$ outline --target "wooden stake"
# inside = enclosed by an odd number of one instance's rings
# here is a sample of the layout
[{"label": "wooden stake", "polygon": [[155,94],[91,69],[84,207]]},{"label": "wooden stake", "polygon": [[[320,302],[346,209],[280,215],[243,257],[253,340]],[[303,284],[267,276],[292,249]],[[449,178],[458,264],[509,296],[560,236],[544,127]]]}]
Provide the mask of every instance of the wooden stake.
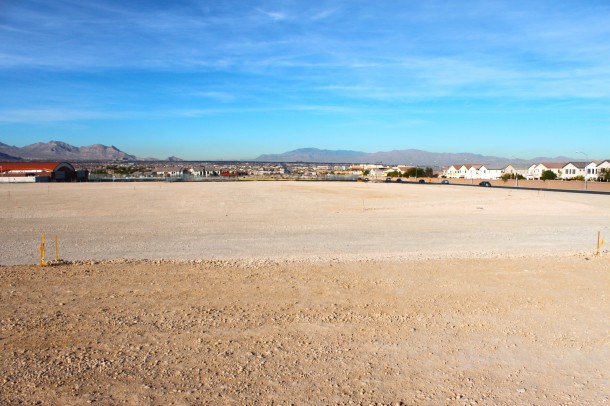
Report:
[{"label": "wooden stake", "polygon": [[39,248],[40,250],[40,266],[43,267],[45,266],[45,239],[44,234],[43,232],[41,243]]}]

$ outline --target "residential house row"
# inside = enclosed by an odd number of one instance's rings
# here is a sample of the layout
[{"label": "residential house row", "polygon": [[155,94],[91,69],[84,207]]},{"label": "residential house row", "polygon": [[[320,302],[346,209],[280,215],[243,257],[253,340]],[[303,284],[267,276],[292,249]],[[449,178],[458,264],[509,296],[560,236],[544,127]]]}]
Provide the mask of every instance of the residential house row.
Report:
[{"label": "residential house row", "polygon": [[553,172],[557,175],[557,179],[568,180],[579,177],[585,178],[592,181],[597,180],[601,175],[602,170],[606,170],[610,171],[610,159],[585,162],[556,162],[536,163],[528,166],[512,164],[503,167],[499,167],[482,164],[458,164],[443,168],[442,175],[447,178],[480,179],[492,180],[499,179],[505,174],[513,174],[520,175],[527,179],[537,180],[541,178],[543,172],[549,170]]},{"label": "residential house row", "polygon": [[161,167],[152,169],[151,174],[164,177],[187,177],[200,178],[224,176],[242,176],[246,175],[257,176],[261,176],[280,175],[285,173],[285,169],[281,166],[245,165],[209,165],[205,166],[175,167]]}]

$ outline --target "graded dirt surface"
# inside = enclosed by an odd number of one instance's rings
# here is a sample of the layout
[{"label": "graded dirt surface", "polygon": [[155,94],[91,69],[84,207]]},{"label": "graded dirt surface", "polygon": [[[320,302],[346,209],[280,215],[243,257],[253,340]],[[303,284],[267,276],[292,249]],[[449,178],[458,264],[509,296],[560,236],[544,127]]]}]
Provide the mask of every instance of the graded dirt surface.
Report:
[{"label": "graded dirt surface", "polygon": [[[0,212],[0,404],[293,404],[549,404],[610,404],[610,257],[605,246],[599,256],[593,256],[598,229],[605,235],[610,224],[609,197],[436,185],[395,185],[350,183],[242,182],[215,184],[154,184],[0,185],[3,201]],[[61,257],[74,262],[40,268],[36,251],[41,233],[59,236]],[[53,257],[53,244],[47,244],[47,258]]]},{"label": "graded dirt surface", "polygon": [[[57,234],[61,257],[69,260],[126,258],[139,259],[189,259],[299,258],[304,259],[369,258],[460,257],[579,252],[595,251],[598,230],[604,235],[610,235],[610,196],[463,186],[340,182],[261,182],[179,183],[159,182],[152,183],[18,184],[0,184],[0,219],[2,226],[0,237],[0,265],[33,264],[39,260],[38,248],[43,232],[50,243]],[[48,243],[48,257],[54,258],[54,246]]]},{"label": "graded dirt surface", "polygon": [[571,257],[549,262],[545,259],[443,260],[395,262],[262,263],[156,263],[148,262],[85,264],[53,267],[17,266],[0,268],[1,295],[0,326],[0,404],[82,404],[89,401],[101,404],[348,404],[397,404],[604,404],[610,392],[609,304],[610,258]]}]

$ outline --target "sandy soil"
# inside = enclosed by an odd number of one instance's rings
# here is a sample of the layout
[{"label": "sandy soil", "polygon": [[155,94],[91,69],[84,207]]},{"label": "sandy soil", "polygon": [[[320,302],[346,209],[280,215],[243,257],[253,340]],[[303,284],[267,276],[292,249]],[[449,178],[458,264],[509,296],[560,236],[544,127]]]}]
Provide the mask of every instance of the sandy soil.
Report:
[{"label": "sandy soil", "polygon": [[[593,255],[598,230],[609,230],[608,197],[464,187],[341,183],[253,183],[195,184],[0,185],[1,204],[0,265],[0,404],[262,404],[601,404],[610,403],[610,254]],[[78,262],[42,268],[35,266],[40,233],[59,234],[61,258]]]},{"label": "sandy soil", "polygon": [[146,259],[187,259],[300,258],[304,259],[365,258],[375,259],[427,257],[459,257],[590,252],[596,248],[598,230],[610,237],[610,196],[441,185],[415,185],[325,182],[233,182],[217,183],[13,184],[0,186],[2,232],[0,236],[0,265],[38,263],[41,234],[45,233],[48,241],[58,234],[61,257],[70,260],[123,258]]}]

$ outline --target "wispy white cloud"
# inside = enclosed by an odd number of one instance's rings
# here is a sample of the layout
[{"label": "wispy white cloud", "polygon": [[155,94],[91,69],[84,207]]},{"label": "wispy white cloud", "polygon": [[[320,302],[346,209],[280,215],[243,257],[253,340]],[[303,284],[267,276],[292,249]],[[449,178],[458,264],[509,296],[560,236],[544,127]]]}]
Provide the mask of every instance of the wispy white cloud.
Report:
[{"label": "wispy white cloud", "polygon": [[387,100],[428,99],[450,97],[474,98],[509,97],[536,99],[559,97],[594,98],[610,98],[610,67],[598,66],[574,67],[570,65],[559,68],[521,66],[492,56],[479,56],[475,58],[451,57],[429,57],[407,58],[384,62],[378,65],[353,64],[347,75],[333,77],[331,82],[314,89],[353,98]]},{"label": "wispy white cloud", "polygon": [[5,123],[28,123],[53,122],[112,119],[130,117],[132,113],[123,111],[119,112],[114,112],[94,111],[71,109],[57,108],[36,108],[34,109],[14,109],[0,110],[0,122]]},{"label": "wispy white cloud", "polygon": [[234,101],[239,98],[236,94],[228,92],[212,91],[194,91],[189,93],[194,96],[213,100],[221,102],[229,102]]},{"label": "wispy white cloud", "polygon": [[[392,69],[392,61],[406,55],[416,58],[451,58],[458,54],[465,60],[483,54],[503,56],[506,64],[518,60],[541,64],[574,63],[608,64],[610,60],[610,41],[602,41],[609,36],[608,7],[592,12],[590,7],[577,7],[567,10],[552,7],[532,6],[530,10],[501,2],[474,2],[464,7],[456,7],[440,2],[426,2],[419,6],[402,6],[382,4],[370,8],[356,1],[352,6],[309,6],[304,2],[279,5],[272,2],[260,2],[258,8],[234,6],[230,12],[216,5],[203,9],[174,6],[142,8],[111,1],[84,3],[57,1],[49,8],[33,7],[39,3],[26,1],[5,18],[0,30],[9,39],[0,44],[0,66],[40,67],[62,69],[118,68],[141,69],[190,69],[198,67],[245,72],[262,67],[300,69],[352,69],[367,68]],[[284,32],[267,24],[269,20],[292,22]],[[28,35],[10,34],[21,27],[28,27]],[[321,25],[319,20],[331,19],[332,23]]]},{"label": "wispy white cloud", "polygon": [[165,112],[170,116],[192,117],[191,118],[214,115],[229,115],[240,114],[263,113],[297,112],[328,113],[334,113],[349,114],[360,111],[364,111],[364,108],[348,107],[338,105],[302,104],[296,104],[294,105],[274,105],[254,107],[238,107],[216,108],[204,108],[184,109]]},{"label": "wispy white cloud", "polygon": [[288,17],[286,13],[285,12],[275,11],[267,11],[260,9],[258,11],[269,18],[274,21],[282,21],[287,19]]},{"label": "wispy white cloud", "polygon": [[[23,91],[36,92],[28,86],[28,75],[40,69],[69,83],[71,74],[82,75],[100,71],[107,81],[91,87],[126,92],[135,100],[143,87],[143,114],[129,104],[115,103],[133,116],[144,114],[156,98],[184,104],[181,111],[205,114],[274,110],[282,102],[294,111],[343,111],[338,105],[354,106],[372,103],[398,104],[433,99],[516,98],[535,100],[555,98],[609,99],[610,95],[610,7],[592,2],[577,6],[564,2],[540,2],[526,7],[510,2],[475,1],[459,7],[447,2],[424,2],[408,4],[333,1],[323,3],[259,1],[251,5],[238,2],[186,3],[144,6],[116,1],[81,2],[64,0],[50,2],[26,0],[14,3],[0,20],[0,73],[22,71]],[[0,111],[0,120],[27,121],[28,116],[43,120],[78,120],[119,117],[121,113],[73,110],[69,107],[53,109]],[[187,82],[193,74],[204,80],[178,96],[144,75],[152,71],[165,73],[164,79]],[[142,73],[142,84],[125,84],[124,71]],[[236,106],[240,103],[251,103],[252,107]],[[215,109],[213,103],[227,104]]]},{"label": "wispy white cloud", "polygon": [[10,109],[0,110],[0,123],[29,123],[27,124],[62,122],[75,122],[97,120],[158,119],[162,118],[183,117],[193,118],[216,115],[227,115],[261,113],[302,112],[325,113],[352,113],[361,109],[336,105],[304,104],[296,104],[292,105],[273,105],[253,107],[237,107],[233,106],[208,108],[198,108],[134,110],[130,111],[111,111],[56,108]]},{"label": "wispy white cloud", "polygon": [[338,9],[334,8],[327,8],[329,9],[325,9],[317,11],[316,11],[311,15],[311,19],[315,21],[324,20],[330,17],[336,13]]}]

